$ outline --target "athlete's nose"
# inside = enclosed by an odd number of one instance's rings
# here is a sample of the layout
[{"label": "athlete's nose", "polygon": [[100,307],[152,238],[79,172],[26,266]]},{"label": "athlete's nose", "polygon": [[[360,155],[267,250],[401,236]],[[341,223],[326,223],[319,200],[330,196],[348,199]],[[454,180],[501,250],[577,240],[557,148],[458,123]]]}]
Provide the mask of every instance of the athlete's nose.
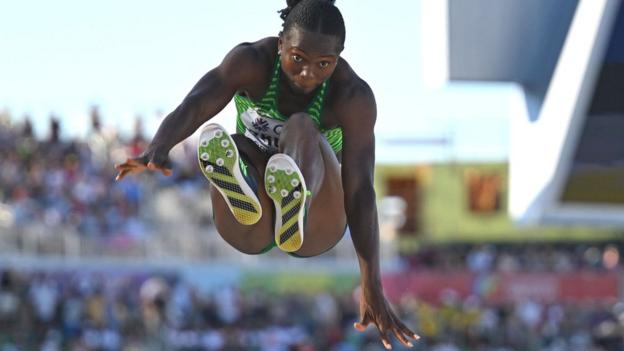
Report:
[{"label": "athlete's nose", "polygon": [[300,73],[300,76],[305,80],[309,80],[314,78],[312,71],[310,67],[306,65],[306,66],[303,67]]}]

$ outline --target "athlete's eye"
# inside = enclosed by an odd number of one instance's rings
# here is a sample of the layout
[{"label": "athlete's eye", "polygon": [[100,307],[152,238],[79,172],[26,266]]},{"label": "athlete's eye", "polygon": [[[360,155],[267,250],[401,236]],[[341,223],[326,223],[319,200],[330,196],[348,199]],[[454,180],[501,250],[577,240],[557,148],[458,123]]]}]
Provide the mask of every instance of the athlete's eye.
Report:
[{"label": "athlete's eye", "polygon": [[303,60],[301,56],[294,54],[296,55],[292,55],[293,62],[294,61],[298,63],[302,61]]},{"label": "athlete's eye", "polygon": [[325,68],[329,66],[330,64],[330,62],[328,61],[322,61],[319,63],[319,67],[321,68]]}]

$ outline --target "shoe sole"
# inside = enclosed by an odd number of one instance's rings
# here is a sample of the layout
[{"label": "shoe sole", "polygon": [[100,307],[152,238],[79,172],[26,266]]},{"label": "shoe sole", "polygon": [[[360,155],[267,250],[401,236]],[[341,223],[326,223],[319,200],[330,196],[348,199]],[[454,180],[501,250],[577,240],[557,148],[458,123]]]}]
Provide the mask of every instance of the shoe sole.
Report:
[{"label": "shoe sole", "polygon": [[245,180],[240,169],[239,160],[239,154],[235,142],[223,127],[217,124],[209,124],[200,132],[198,151],[198,157],[201,170],[203,174],[220,193],[226,202],[231,212],[239,223],[246,225],[256,224],[262,216],[262,209],[257,196]]},{"label": "shoe sole", "polygon": [[264,181],[266,191],[269,197],[273,200],[276,212],[275,227],[275,243],[282,251],[291,252],[298,250],[302,245],[304,237],[303,229],[305,213],[305,203],[307,195],[307,188],[302,174],[298,167],[292,158],[284,154],[275,154],[269,160],[266,167]]}]

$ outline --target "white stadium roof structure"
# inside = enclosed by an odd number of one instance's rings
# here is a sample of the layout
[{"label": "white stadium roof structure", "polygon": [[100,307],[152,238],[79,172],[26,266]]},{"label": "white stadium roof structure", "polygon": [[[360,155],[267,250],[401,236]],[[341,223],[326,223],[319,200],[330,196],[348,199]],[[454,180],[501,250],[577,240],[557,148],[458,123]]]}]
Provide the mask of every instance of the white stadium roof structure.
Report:
[{"label": "white stadium roof structure", "polygon": [[575,224],[624,227],[624,6],[621,0],[423,0],[423,21],[426,26],[424,56],[425,71],[435,79],[449,81],[480,81],[513,82],[522,87],[524,97],[515,107],[511,122],[510,159],[510,214],[521,224]]}]

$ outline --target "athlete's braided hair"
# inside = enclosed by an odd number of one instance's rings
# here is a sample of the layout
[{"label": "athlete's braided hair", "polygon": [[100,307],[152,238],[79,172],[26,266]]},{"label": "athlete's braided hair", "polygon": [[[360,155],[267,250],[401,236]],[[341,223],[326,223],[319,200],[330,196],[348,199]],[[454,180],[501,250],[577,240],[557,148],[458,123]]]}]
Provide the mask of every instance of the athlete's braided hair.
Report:
[{"label": "athlete's braided hair", "polygon": [[279,11],[281,17],[284,21],[283,25],[283,30],[280,35],[295,26],[305,30],[330,35],[334,35],[340,39],[341,50],[344,46],[346,31],[343,18],[338,8],[334,4],[336,0],[287,0],[287,7]]}]

